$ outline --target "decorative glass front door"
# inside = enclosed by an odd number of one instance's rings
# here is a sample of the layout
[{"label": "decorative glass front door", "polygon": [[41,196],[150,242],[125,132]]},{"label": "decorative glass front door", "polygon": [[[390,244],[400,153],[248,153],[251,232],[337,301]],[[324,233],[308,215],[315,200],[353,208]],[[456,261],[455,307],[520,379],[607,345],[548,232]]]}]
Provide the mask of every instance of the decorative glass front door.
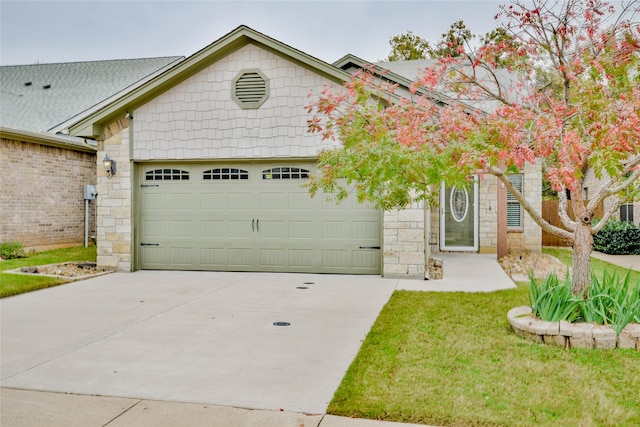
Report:
[{"label": "decorative glass front door", "polygon": [[478,185],[476,177],[470,186],[457,185],[450,187],[446,187],[442,185],[440,201],[440,246],[441,250],[450,251],[478,251],[478,212],[477,193]]}]

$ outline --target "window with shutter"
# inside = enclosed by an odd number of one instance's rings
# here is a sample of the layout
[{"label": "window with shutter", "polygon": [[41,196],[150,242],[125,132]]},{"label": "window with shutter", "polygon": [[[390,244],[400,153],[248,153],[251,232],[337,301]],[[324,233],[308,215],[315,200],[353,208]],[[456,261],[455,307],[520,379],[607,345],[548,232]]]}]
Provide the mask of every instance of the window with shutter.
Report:
[{"label": "window with shutter", "polygon": [[632,204],[625,204],[620,207],[620,221],[625,222],[629,222],[633,223],[634,221],[634,205]]},{"label": "window with shutter", "polygon": [[255,69],[241,71],[232,82],[232,97],[237,104],[242,108],[247,109],[252,109],[259,108],[265,102],[269,95],[269,83],[267,77],[260,71]]},{"label": "window with shutter", "polygon": [[[520,204],[509,190],[507,193],[507,228],[513,230],[522,230],[523,224],[523,212]],[[513,174],[508,177],[518,191],[522,194],[523,192],[523,174]]]}]

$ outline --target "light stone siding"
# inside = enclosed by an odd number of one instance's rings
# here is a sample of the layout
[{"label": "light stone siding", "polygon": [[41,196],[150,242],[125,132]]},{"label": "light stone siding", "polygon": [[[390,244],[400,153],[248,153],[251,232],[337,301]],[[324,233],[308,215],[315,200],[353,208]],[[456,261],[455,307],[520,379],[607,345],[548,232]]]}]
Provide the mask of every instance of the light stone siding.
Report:
[{"label": "light stone siding", "polygon": [[384,225],[383,244],[384,276],[394,278],[424,279],[428,256],[425,252],[425,211],[423,202],[416,202],[406,209],[386,211],[383,218]]},{"label": "light stone siding", "polygon": [[[248,45],[218,61],[134,111],[134,160],[232,159],[280,158],[284,157],[315,158],[321,148],[330,146],[327,141],[322,141],[320,135],[307,133],[307,121],[310,117],[305,108],[313,101],[307,95],[312,91],[317,94],[322,90],[324,85],[336,85],[331,81],[285,59],[253,45]],[[232,98],[232,81],[243,69],[258,69],[269,79],[270,95],[259,109],[241,109]]]},{"label": "light stone siding", "polygon": [[[584,179],[583,186],[583,190],[586,194],[587,198],[593,198],[602,187],[604,181],[608,179],[608,175],[605,174],[601,180],[597,179],[592,169],[590,169]],[[633,201],[634,223],[640,225],[640,198],[638,198]],[[609,197],[604,200],[604,208],[605,212],[613,206],[615,201],[615,197]],[[620,217],[620,212],[618,208],[612,217],[619,219]]]},{"label": "light stone siding", "polygon": [[492,175],[485,175],[480,179],[478,189],[479,194],[478,198],[479,206],[478,235],[479,233],[479,252],[484,253],[497,253],[497,237],[498,187],[498,179]]},{"label": "light stone siding", "polygon": [[[508,249],[510,253],[527,252],[541,252],[542,229],[537,225],[526,211],[523,214],[523,232],[508,232]],[[523,171],[524,177],[523,186],[524,196],[536,211],[542,213],[542,190],[541,186],[542,180],[542,171],[541,162],[538,160],[535,164],[525,163]]]},{"label": "light stone siding", "polygon": [[[478,189],[479,216],[478,225],[479,253],[497,253],[497,212],[498,204],[497,199],[498,179],[494,176],[488,174],[480,178]],[[523,231],[508,231],[508,252],[541,252],[542,230],[525,211],[523,217]],[[542,199],[541,184],[542,174],[541,165],[539,161],[535,164],[525,164],[524,171],[524,196],[539,213],[542,208]],[[432,252],[440,251],[440,210],[438,206],[431,209],[431,227],[432,233],[429,242]]]},{"label": "light stone siding", "polygon": [[[96,184],[96,152],[85,152],[33,143],[1,138],[0,143],[0,242],[18,242],[28,249],[42,250],[68,246],[78,246],[84,244],[85,218],[84,185]],[[95,201],[90,201],[89,206],[89,236],[95,235]]]},{"label": "light stone siding", "polygon": [[[123,118],[109,125],[105,131],[105,139],[101,144],[98,154],[98,182],[97,186],[98,200],[97,247],[98,245],[97,263],[101,266],[114,267],[122,271],[132,271],[132,173],[129,158],[129,141],[128,120]],[[111,159],[116,160],[116,175],[108,179],[101,161],[107,153]]]}]

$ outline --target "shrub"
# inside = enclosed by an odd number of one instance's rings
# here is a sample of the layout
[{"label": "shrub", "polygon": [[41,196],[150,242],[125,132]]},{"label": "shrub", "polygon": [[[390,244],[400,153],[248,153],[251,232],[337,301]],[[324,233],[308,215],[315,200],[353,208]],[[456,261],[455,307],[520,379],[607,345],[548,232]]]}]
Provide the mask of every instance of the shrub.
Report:
[{"label": "shrub", "polygon": [[583,299],[572,295],[570,279],[560,281],[555,274],[549,275],[539,286],[531,276],[529,301],[534,315],[546,321],[556,322],[563,320],[570,322],[581,322],[594,323],[600,325],[610,325],[619,334],[629,322],[640,323],[640,283],[632,284],[629,272],[623,277],[605,272],[601,280],[592,274],[592,282],[588,299]]},{"label": "shrub", "polygon": [[594,237],[594,249],[607,254],[616,255],[640,255],[640,227],[637,226],[630,222],[623,222],[616,219],[611,219]]},{"label": "shrub", "polygon": [[0,258],[5,259],[10,259],[21,258],[25,257],[24,249],[22,244],[17,242],[5,242],[0,245]]}]

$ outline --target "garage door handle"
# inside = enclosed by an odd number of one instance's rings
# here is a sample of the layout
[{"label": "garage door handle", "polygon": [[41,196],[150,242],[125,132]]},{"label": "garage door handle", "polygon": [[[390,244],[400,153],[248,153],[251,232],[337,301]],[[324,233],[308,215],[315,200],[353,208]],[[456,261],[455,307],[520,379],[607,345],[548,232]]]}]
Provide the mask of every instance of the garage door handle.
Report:
[{"label": "garage door handle", "polygon": [[159,244],[157,243],[141,243],[140,245],[144,247],[149,246],[159,246]]},{"label": "garage door handle", "polygon": [[378,249],[378,250],[382,248],[379,246],[360,246],[359,249]]},{"label": "garage door handle", "polygon": [[255,219],[252,219],[252,232],[256,231],[255,230]]},{"label": "garage door handle", "polygon": [[256,222],[256,231],[260,232],[259,231],[259,219],[257,219]]}]

